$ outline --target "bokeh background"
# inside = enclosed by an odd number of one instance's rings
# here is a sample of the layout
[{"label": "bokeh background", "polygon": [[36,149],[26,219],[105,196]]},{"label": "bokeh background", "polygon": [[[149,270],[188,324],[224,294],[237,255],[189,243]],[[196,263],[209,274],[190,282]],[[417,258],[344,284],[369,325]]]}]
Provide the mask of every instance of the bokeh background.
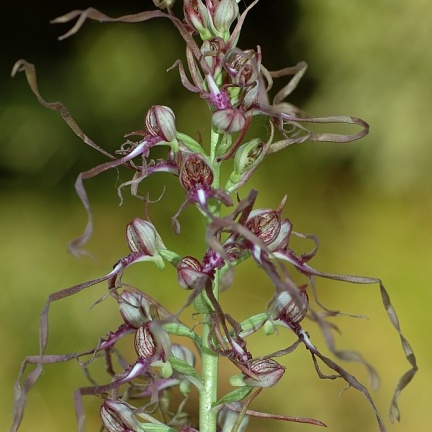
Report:
[{"label": "bokeh background", "polygon": [[[269,157],[249,185],[260,190],[258,206],[275,208],[284,194],[288,195],[286,213],[298,231],[319,235],[322,244],[313,264],[323,271],[381,277],[390,293],[404,332],[417,353],[420,373],[401,396],[402,423],[390,425],[386,415],[395,384],[408,365],[380,301],[378,286],[357,286],[319,280],[319,297],[329,307],[368,316],[367,321],[343,317],[335,321],[342,332],[337,341],[339,348],[359,350],[381,372],[381,387],[374,396],[391,432],[427,432],[431,429],[432,377],[432,326],[430,276],[432,265],[432,130],[430,126],[432,91],[432,4],[429,0],[307,1],[261,1],[250,14],[242,32],[241,48],[262,46],[264,65],[272,71],[305,60],[310,68],[290,101],[317,116],[348,114],[363,118],[371,124],[371,133],[359,142],[347,144],[301,144]],[[49,101],[62,100],[91,139],[112,153],[123,141],[123,134],[142,128],[143,116],[151,104],[166,104],[176,111],[178,129],[191,134],[208,131],[208,116],[203,103],[181,86],[177,71],[165,72],[183,53],[183,43],[167,20],[134,25],[88,23],[78,35],[61,42],[55,39],[70,27],[49,25],[49,20],[68,11],[93,6],[113,15],[142,11],[141,2],[81,1],[4,3],[0,7],[0,275],[3,288],[0,303],[0,424],[3,431],[9,428],[13,399],[13,384],[23,357],[38,352],[38,319],[48,293],[105,274],[118,259],[127,254],[123,227],[135,216],[144,216],[144,204],[128,196],[120,208],[115,186],[129,174],[123,171],[106,173],[87,183],[97,227],[88,247],[95,257],[76,259],[66,253],[67,242],[82,232],[86,217],[72,186],[78,173],[106,160],[79,140],[56,113],[40,107],[21,75],[12,80],[9,73],[16,59],[24,58],[37,65],[41,92]],[[378,430],[372,413],[363,397],[351,388],[342,394],[343,382],[318,380],[308,354],[301,348],[284,360],[287,369],[282,383],[256,400],[254,407],[276,413],[315,417],[327,423],[329,431],[366,432]],[[105,286],[98,286],[51,307],[50,354],[86,349],[121,323],[113,300],[89,309],[105,291]],[[76,363],[50,366],[30,394],[22,431],[76,431],[72,395],[74,389],[87,383]],[[167,187],[162,200],[150,207],[150,213],[169,247],[183,254],[202,254],[203,227],[194,220],[196,213],[191,207],[182,217],[182,235],[176,238],[170,231],[170,219],[184,198],[175,178],[163,176],[148,179],[143,186],[156,200]],[[222,300],[241,319],[263,310],[273,291],[269,282],[253,264],[238,268],[234,285]],[[173,311],[181,305],[186,295],[172,281],[176,274],[171,268],[162,274],[147,264],[129,270],[124,280],[149,292]],[[268,348],[278,349],[293,341],[293,336],[282,330],[276,338],[255,337],[249,346],[257,356]],[[310,431],[313,426],[252,420],[251,430]],[[100,430],[96,415],[100,401],[87,397],[88,430]],[[348,363],[347,368],[367,383],[363,368]],[[321,344],[318,329],[310,322],[304,323],[316,342]],[[224,366],[222,378],[225,391],[230,368]],[[311,245],[300,243],[296,246],[307,249]]]}]

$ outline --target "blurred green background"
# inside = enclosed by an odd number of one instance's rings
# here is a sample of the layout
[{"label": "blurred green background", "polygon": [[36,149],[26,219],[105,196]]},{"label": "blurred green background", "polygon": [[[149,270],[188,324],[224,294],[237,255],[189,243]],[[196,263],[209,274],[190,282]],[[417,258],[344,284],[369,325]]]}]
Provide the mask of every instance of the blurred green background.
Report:
[{"label": "blurred green background", "polygon": [[[359,350],[381,373],[382,383],[374,398],[388,425],[395,432],[430,431],[432,394],[431,291],[432,243],[432,145],[430,119],[432,112],[432,50],[432,4],[429,0],[319,1],[260,1],[244,25],[240,47],[263,46],[263,64],[272,71],[305,60],[310,68],[290,101],[318,116],[349,114],[368,120],[372,132],[363,140],[348,144],[301,144],[269,157],[249,185],[259,190],[258,207],[274,207],[288,193],[286,213],[297,231],[316,234],[321,240],[320,250],[312,264],[321,271],[381,277],[388,288],[402,326],[418,357],[420,373],[401,396],[402,423],[390,426],[386,415],[396,380],[408,367],[397,336],[386,317],[377,286],[357,286],[319,280],[319,297],[328,307],[370,317],[367,321],[342,317],[334,321],[343,332],[337,340],[339,348]],[[96,230],[87,248],[97,257],[76,259],[66,253],[67,242],[82,232],[86,217],[72,186],[78,173],[106,160],[75,137],[57,113],[41,108],[31,93],[22,74],[11,81],[9,74],[15,60],[22,57],[37,65],[41,92],[49,101],[62,100],[83,129],[98,144],[112,152],[122,143],[124,134],[141,128],[146,110],[153,104],[169,105],[176,111],[178,129],[191,134],[208,132],[208,115],[202,102],[182,88],[176,71],[165,72],[177,58],[183,57],[183,43],[167,20],[136,25],[87,23],[81,33],[61,43],[55,39],[70,27],[50,25],[47,21],[72,9],[93,6],[115,15],[143,10],[138,2],[50,2],[46,0],[30,5],[0,5],[1,32],[0,81],[0,273],[3,291],[0,307],[1,368],[0,423],[5,431],[10,424],[14,382],[23,357],[38,352],[38,318],[49,293],[105,274],[118,259],[127,254],[123,227],[135,216],[144,217],[144,204],[127,196],[124,205],[119,208],[116,186],[129,172],[108,172],[86,183],[93,207]],[[277,413],[318,418],[328,424],[328,431],[365,432],[378,430],[372,413],[363,397],[351,389],[339,396],[345,385],[341,382],[318,380],[308,354],[301,348],[283,360],[287,368],[282,383],[256,400],[254,408]],[[115,303],[110,299],[90,310],[91,305],[106,292],[103,284],[51,306],[49,353],[65,353],[94,346],[99,336],[117,328],[120,322]],[[30,396],[21,431],[75,431],[72,390],[87,383],[76,364],[48,366]],[[182,254],[202,254],[203,226],[193,221],[197,211],[190,207],[181,218],[182,234],[176,238],[170,230],[170,219],[184,199],[175,178],[161,175],[147,180],[143,186],[156,200],[166,187],[164,198],[149,210],[168,246]],[[235,311],[239,320],[264,309],[273,289],[254,264],[238,268],[234,285],[223,297],[224,306]],[[123,280],[146,290],[173,311],[186,299],[177,286],[173,269],[161,273],[144,263],[129,270]],[[258,356],[268,348],[279,349],[294,340],[291,334],[281,331],[276,338],[255,337],[249,347]],[[310,431],[313,426],[252,420],[251,430]],[[96,414],[100,401],[87,397],[88,430],[99,430]],[[368,380],[362,368],[350,364],[346,365],[363,383]],[[305,325],[314,340],[322,343],[316,327],[306,320]],[[234,370],[223,367],[224,388],[228,374]],[[298,243],[298,247],[308,249],[311,245]]]}]

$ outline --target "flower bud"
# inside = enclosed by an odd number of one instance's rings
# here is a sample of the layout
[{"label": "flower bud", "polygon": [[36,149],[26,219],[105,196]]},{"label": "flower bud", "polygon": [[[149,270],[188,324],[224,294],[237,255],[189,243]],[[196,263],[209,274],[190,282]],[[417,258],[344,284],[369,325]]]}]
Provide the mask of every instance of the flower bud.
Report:
[{"label": "flower bud", "polygon": [[178,282],[181,287],[185,289],[203,289],[211,285],[211,280],[208,274],[202,272],[202,267],[199,261],[195,257],[187,256],[182,258],[180,262],[177,267],[178,272],[177,274]]},{"label": "flower bud", "polygon": [[166,362],[171,350],[171,341],[168,335],[156,321],[148,321],[138,328],[135,337],[134,343],[136,352],[139,358],[146,360],[148,359],[155,360],[161,360]]},{"label": "flower bud", "polygon": [[271,359],[260,359],[252,361],[249,365],[250,370],[256,377],[256,379],[249,376],[244,376],[243,380],[246,385],[253,387],[270,387],[275,385],[281,378],[285,371],[285,367],[284,367],[275,361]]},{"label": "flower bud", "polygon": [[147,256],[153,256],[157,254],[159,249],[167,249],[153,224],[140,218],[136,218],[126,226],[126,234],[129,247],[132,253],[138,253]]},{"label": "flower bud", "polygon": [[134,328],[138,328],[144,323],[151,320],[150,311],[150,306],[146,299],[138,292],[124,290],[120,295],[118,299],[120,313],[125,323]]},{"label": "flower bud", "polygon": [[247,221],[246,222],[245,227],[262,240],[265,244],[269,244],[274,241],[277,237],[279,233],[281,228],[281,224],[280,213],[275,210],[262,209],[258,210],[255,210],[251,212]]},{"label": "flower bud", "polygon": [[229,36],[229,31],[232,24],[239,15],[239,8],[237,2],[234,0],[221,0],[217,6],[214,12],[213,18],[213,22],[214,26],[218,32],[222,33],[222,37],[227,40]]},{"label": "flower bud", "polygon": [[203,40],[207,39],[211,37],[211,33],[208,28],[210,20],[209,14],[207,9],[201,0],[184,0],[184,4],[183,9],[186,22],[194,29],[198,32]]},{"label": "flower bud", "polygon": [[294,299],[292,295],[289,291],[282,291],[276,294],[272,301],[270,303],[268,307],[269,316],[274,320],[279,320],[292,327],[302,321],[306,314],[308,309],[308,297],[304,286],[301,286],[298,292],[299,296],[299,300]]},{"label": "flower bud", "polygon": [[196,190],[200,188],[207,190],[211,188],[214,177],[213,171],[205,159],[198,154],[186,153],[183,158],[180,173],[180,181],[185,190],[190,191]]},{"label": "flower bud", "polygon": [[105,428],[109,432],[127,432],[140,430],[141,425],[135,417],[132,410],[124,404],[120,402],[106,399],[100,409],[100,416]]},{"label": "flower bud", "polygon": [[213,124],[217,127],[219,131],[225,132],[229,134],[233,133],[238,132],[243,129],[246,123],[246,117],[244,113],[237,109],[229,108],[215,111],[212,116],[212,120]]},{"label": "flower bud", "polygon": [[164,141],[169,142],[176,140],[176,136],[175,117],[174,112],[169,107],[158,105],[156,105],[151,107],[147,113],[145,121],[146,127],[150,135],[159,137],[163,139]]}]

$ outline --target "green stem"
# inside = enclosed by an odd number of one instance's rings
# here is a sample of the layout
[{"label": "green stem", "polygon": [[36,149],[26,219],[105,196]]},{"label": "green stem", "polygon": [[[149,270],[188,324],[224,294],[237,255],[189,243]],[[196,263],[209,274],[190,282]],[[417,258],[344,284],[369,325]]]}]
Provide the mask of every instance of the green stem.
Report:
[{"label": "green stem", "polygon": [[[202,368],[202,373],[203,387],[200,393],[199,404],[199,424],[200,422],[199,428],[200,432],[216,432],[216,411],[212,409],[212,405],[217,401],[218,373],[218,366],[219,358],[218,354],[212,351],[209,345],[209,339],[212,329],[211,314],[204,315],[204,321],[202,335],[202,348],[201,352]],[[217,274],[213,284],[213,291],[215,296],[217,297],[219,286],[218,288],[219,282]]]},{"label": "green stem", "polygon": [[[201,340],[201,348],[202,376],[203,386],[199,396],[199,428],[200,432],[215,432],[217,428],[217,412],[211,408],[217,400],[218,380],[218,370],[219,358],[218,354],[213,351],[209,345],[212,329],[212,318],[210,313],[203,316],[203,328]],[[221,135],[213,127],[211,133],[211,149],[210,156],[214,177],[213,187],[218,189],[220,181],[220,164],[216,162],[216,148]],[[218,299],[219,293],[219,271],[216,271],[212,287],[215,298]],[[220,204],[218,203],[208,208],[215,216],[219,215]]]}]

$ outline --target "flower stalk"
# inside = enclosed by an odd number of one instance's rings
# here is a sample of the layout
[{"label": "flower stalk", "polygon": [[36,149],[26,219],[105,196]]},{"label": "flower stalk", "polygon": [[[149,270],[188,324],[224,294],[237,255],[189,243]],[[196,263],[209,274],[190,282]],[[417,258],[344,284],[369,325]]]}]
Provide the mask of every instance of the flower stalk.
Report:
[{"label": "flower stalk", "polygon": [[[201,342],[202,348],[201,354],[203,387],[199,395],[199,432],[214,432],[217,428],[217,411],[212,408],[217,402],[219,356],[212,348],[209,343],[212,336],[212,323],[211,314],[206,314],[203,318],[203,326]],[[218,299],[219,285],[219,272],[216,273],[212,288],[215,298]]]}]

